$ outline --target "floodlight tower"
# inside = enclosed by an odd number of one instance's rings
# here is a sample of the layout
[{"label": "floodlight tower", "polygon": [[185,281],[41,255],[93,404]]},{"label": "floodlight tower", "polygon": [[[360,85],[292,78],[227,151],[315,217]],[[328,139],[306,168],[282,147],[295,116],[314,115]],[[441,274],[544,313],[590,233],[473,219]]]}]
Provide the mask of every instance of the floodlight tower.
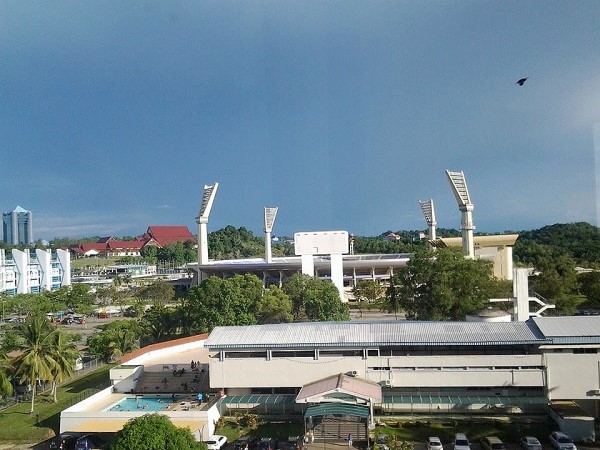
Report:
[{"label": "floodlight tower", "polygon": [[436,226],[437,224],[435,216],[434,204],[432,199],[427,201],[423,201],[419,200],[419,204],[427,223],[428,227],[428,236],[430,240],[436,240]]},{"label": "floodlight tower", "polygon": [[267,263],[272,263],[271,239],[271,235],[278,209],[277,207],[264,207],[264,225],[265,253],[265,259]]},{"label": "floodlight tower", "polygon": [[461,212],[462,245],[465,256],[474,259],[474,248],[473,233],[474,227],[472,219],[472,213],[474,206],[470,198],[465,177],[463,172],[452,172],[446,169],[446,173]]},{"label": "floodlight tower", "polygon": [[207,264],[209,260],[208,255],[208,250],[207,227],[209,217],[213,202],[217,192],[218,184],[216,181],[213,185],[205,185],[202,199],[198,216],[195,218],[198,225],[198,265]]}]

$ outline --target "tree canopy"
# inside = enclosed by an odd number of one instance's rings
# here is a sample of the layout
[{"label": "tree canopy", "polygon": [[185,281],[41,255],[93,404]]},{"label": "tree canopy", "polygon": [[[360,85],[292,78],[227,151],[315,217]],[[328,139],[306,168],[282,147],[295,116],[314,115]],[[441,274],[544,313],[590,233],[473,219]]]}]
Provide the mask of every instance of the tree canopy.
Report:
[{"label": "tree canopy", "polygon": [[148,414],[129,420],[124,426],[116,435],[115,439],[110,446],[110,450],[129,450],[133,449],[140,450],[207,450],[206,444],[196,442],[191,432],[188,428],[180,428],[175,426],[166,416],[157,414]]},{"label": "tree canopy", "polygon": [[393,283],[388,291],[387,302],[388,310],[393,311],[399,306],[403,309],[408,319],[421,320],[464,320],[466,315],[484,307],[490,298],[499,296],[504,286],[492,276],[491,264],[487,261],[466,259],[459,248],[444,248],[434,252],[424,249],[413,254],[405,270],[401,270],[395,274]]},{"label": "tree canopy", "polygon": [[340,321],[349,319],[349,312],[348,305],[340,301],[339,292],[337,288],[333,283],[316,278],[303,274],[294,274],[283,284],[283,290],[289,297],[292,303],[292,313],[295,321],[309,320],[310,321]]}]

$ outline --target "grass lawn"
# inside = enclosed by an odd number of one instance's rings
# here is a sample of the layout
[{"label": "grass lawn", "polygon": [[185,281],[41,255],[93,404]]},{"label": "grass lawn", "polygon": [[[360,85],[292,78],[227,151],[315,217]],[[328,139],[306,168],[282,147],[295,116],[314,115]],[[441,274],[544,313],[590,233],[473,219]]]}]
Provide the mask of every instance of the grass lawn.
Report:
[{"label": "grass lawn", "polygon": [[111,265],[115,265],[118,260],[123,258],[121,257],[103,257],[99,258],[91,257],[86,257],[82,258],[75,258],[71,259],[71,266],[75,269],[79,269],[85,267],[103,267]]},{"label": "grass lawn", "polygon": [[226,417],[224,421],[220,424],[214,434],[224,435],[228,438],[228,442],[232,442],[242,436],[250,435],[260,437],[271,437],[280,440],[286,440],[290,436],[304,435],[304,425],[301,417],[298,417],[298,420],[286,421],[260,421],[257,426],[252,428],[240,426],[234,417]]},{"label": "grass lawn", "polygon": [[542,442],[547,441],[548,436],[553,429],[550,420],[527,420],[518,417],[499,419],[475,419],[449,420],[441,417],[436,420],[428,420],[404,422],[388,422],[383,426],[378,426],[372,434],[373,439],[382,434],[387,435],[389,440],[393,440],[417,442],[425,442],[429,436],[435,436],[440,438],[443,444],[451,444],[455,433],[460,432],[465,433],[471,442],[475,443],[486,436],[496,436],[508,443],[518,443],[520,437],[527,435],[537,436]]},{"label": "grass lawn", "polygon": [[0,442],[39,442],[58,434],[60,421],[60,412],[65,409],[88,396],[90,392],[97,391],[99,387],[109,386],[109,377],[108,370],[113,366],[108,365],[81,378],[59,387],[58,392],[58,403],[53,403],[52,397],[48,394],[41,394],[36,396],[34,413],[30,414],[31,402],[19,403],[0,412]]}]

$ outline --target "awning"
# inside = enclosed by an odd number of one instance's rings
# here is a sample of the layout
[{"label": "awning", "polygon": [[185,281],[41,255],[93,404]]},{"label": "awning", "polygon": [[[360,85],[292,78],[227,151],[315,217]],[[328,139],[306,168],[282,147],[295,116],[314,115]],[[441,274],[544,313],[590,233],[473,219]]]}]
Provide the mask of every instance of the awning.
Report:
[{"label": "awning", "polygon": [[[90,432],[107,433],[120,431],[131,418],[126,418],[118,419],[114,418],[100,419],[97,418],[84,421],[66,431],[75,432],[80,432],[85,433]],[[170,418],[171,422],[177,427],[182,428],[188,428],[193,432],[198,430],[208,423],[206,420],[175,419]]]},{"label": "awning", "polygon": [[295,395],[260,394],[256,394],[254,395],[227,396],[221,399],[220,402],[232,406],[242,407],[246,408],[261,405],[288,405],[292,406],[295,405]]},{"label": "awning", "polygon": [[370,414],[368,407],[338,403],[326,403],[314,406],[308,408],[304,415],[305,418],[329,415],[344,415],[365,418],[369,418]]}]

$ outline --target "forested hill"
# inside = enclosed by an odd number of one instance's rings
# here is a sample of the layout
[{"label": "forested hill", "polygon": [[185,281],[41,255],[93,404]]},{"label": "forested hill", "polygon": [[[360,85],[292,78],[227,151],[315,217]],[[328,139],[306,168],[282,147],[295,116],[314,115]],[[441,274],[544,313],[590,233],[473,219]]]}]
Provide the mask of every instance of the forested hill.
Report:
[{"label": "forested hill", "polygon": [[577,223],[549,225],[536,230],[518,232],[519,237],[514,249],[514,255],[517,260],[528,262],[529,257],[534,253],[545,252],[556,255],[560,254],[572,256],[579,264],[600,263],[600,235],[598,227],[582,222]]}]

